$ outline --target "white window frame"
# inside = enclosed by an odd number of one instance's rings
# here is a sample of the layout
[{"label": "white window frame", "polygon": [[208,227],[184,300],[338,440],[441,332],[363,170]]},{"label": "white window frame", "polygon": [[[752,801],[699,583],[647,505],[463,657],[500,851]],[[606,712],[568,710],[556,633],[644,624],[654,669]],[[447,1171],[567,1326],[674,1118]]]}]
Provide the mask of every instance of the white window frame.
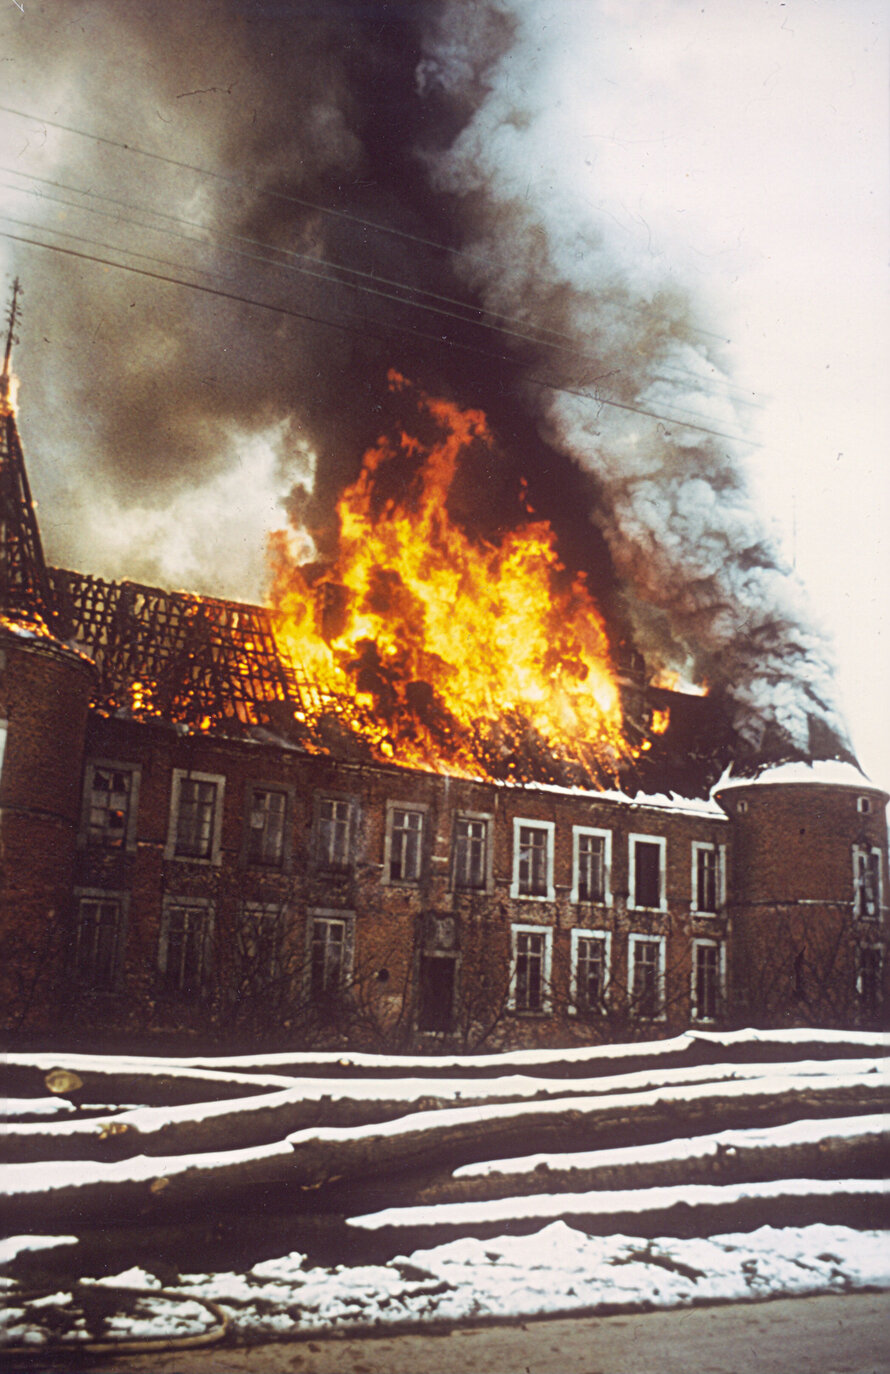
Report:
[{"label": "white window frame", "polygon": [[[86,761],[81,809],[81,821],[78,842],[80,847],[88,846],[103,850],[116,849],[131,853],[136,851],[137,846],[136,839],[139,796],[141,784],[142,765],[138,763],[95,758],[91,758]],[[90,825],[94,779],[97,771],[105,771],[127,773],[132,777],[128,801],[127,820],[121,846],[103,844],[100,840],[91,838]]]},{"label": "white window frame", "polygon": [[[89,888],[76,888],[73,894],[76,905],[75,943],[73,965],[75,978],[82,991],[108,994],[119,991],[123,975],[128,923],[130,896],[128,892]],[[83,904],[92,902],[115,904],[117,908],[114,962],[110,987],[99,988],[88,978],[82,976],[77,972],[82,920],[81,911]]]},{"label": "white window frame", "polygon": [[[221,863],[221,844],[226,776],[178,768],[173,770],[167,841],[164,854],[164,859],[187,863],[217,866]],[[184,780],[213,783],[217,785],[214,808],[210,848],[207,856],[194,856],[177,854],[176,848],[181,789]]]},{"label": "white window frame", "polygon": [[[555,901],[554,872],[555,822],[535,818],[513,817],[513,865],[510,897],[524,901],[551,902]],[[522,828],[528,827],[547,832],[546,857],[547,889],[544,894],[525,893],[520,890],[520,836]]]},{"label": "white window frame", "polygon": [[341,923],[344,927],[343,958],[341,963],[339,992],[347,991],[352,980],[354,961],[355,933],[355,913],[351,910],[320,908],[310,908],[307,912],[305,935],[305,952],[303,976],[303,993],[305,1003],[312,1004],[312,949],[315,923],[319,921]]},{"label": "white window frame", "polygon": [[[724,941],[710,938],[694,938],[691,944],[690,993],[690,1019],[703,1024],[714,1024],[719,1018],[720,1008],[726,1005],[726,945]],[[718,966],[717,970],[718,984],[717,992],[718,1010],[714,1016],[707,1016],[700,1014],[697,1004],[696,951],[700,947],[716,948],[718,952]]]},{"label": "white window frame", "polygon": [[[612,831],[594,827],[574,825],[572,829],[572,888],[569,900],[575,905],[583,901],[584,905],[611,906],[613,901],[611,887],[612,857]],[[580,888],[580,841],[582,836],[590,836],[603,839],[603,896],[599,899],[581,898],[579,894]]]},{"label": "white window frame", "polygon": [[[539,1016],[550,1014],[552,1010],[552,967],[553,927],[543,925],[524,923],[513,923],[510,928],[511,934],[511,947],[510,978],[507,1008],[518,1015]],[[518,1007],[516,1003],[518,963],[518,937],[524,934],[544,936],[544,943],[542,967],[542,999],[540,1008]]]},{"label": "white window frame", "polygon": [[[350,871],[354,865],[356,836],[357,800],[354,795],[331,790],[317,791],[313,799],[313,810],[314,830],[312,856],[315,867],[319,872],[329,874],[344,874]],[[334,863],[322,854],[322,828],[323,822],[322,809],[325,803],[347,806],[346,827],[346,855],[342,865]]]},{"label": "white window frame", "polygon": [[[631,833],[628,837],[628,910],[655,911],[664,912],[668,910],[666,873],[667,867],[667,839],[663,836],[641,833]],[[658,846],[660,851],[659,864],[659,903],[656,907],[639,905],[636,901],[636,880],[635,861],[636,847],[638,843],[653,844]]]},{"label": "white window frame", "polygon": [[[881,922],[883,913],[883,850],[877,846],[854,844],[852,852],[853,880],[853,916],[863,921],[874,922]],[[876,909],[873,915],[860,910],[859,859],[863,854],[869,854],[876,858],[877,883],[876,900]]]},{"label": "white window frame", "polygon": [[[246,866],[260,870],[265,873],[281,873],[289,871],[291,855],[290,832],[293,821],[293,809],[294,789],[286,784],[258,779],[251,779],[247,784],[245,795],[245,807],[243,861]],[[251,839],[254,828],[252,824],[254,809],[253,803],[255,795],[259,792],[284,796],[280,855],[276,862],[250,856]]]},{"label": "white window frame", "polygon": [[[667,1016],[666,997],[666,937],[662,935],[652,935],[639,932],[631,932],[628,936],[628,1004],[632,1014],[637,1020],[653,1022],[665,1020]],[[658,1010],[653,1017],[645,1016],[638,1010],[634,991],[636,960],[636,949],[639,944],[658,945],[658,957],[656,967]]]},{"label": "white window frame", "polygon": [[596,1008],[581,1007],[578,992],[578,975],[580,959],[580,947],[583,941],[595,940],[603,946],[603,983],[600,1010],[604,1010],[605,1002],[609,989],[611,978],[611,952],[612,932],[608,931],[575,926],[570,932],[570,984],[568,1014],[574,1016]]},{"label": "white window frame", "polygon": [[212,899],[168,894],[164,896],[159,936],[157,962],[162,996],[183,996],[188,994],[182,989],[166,988],[166,976],[170,921],[174,910],[179,908],[194,909],[203,915],[203,935],[199,976],[199,993],[206,987],[211,966],[215,920],[215,905]]},{"label": "white window frame", "polygon": [[[457,893],[491,892],[493,888],[493,814],[483,813],[461,809],[455,813],[452,838],[452,857],[450,865],[450,884],[453,891]],[[456,880],[457,858],[457,825],[462,821],[485,823],[485,845],[483,883],[478,887],[469,887],[458,884]]]},{"label": "white window frame", "polygon": [[[712,917],[721,913],[725,907],[726,895],[726,846],[715,842],[693,841],[691,848],[691,914],[707,917]],[[714,853],[716,862],[715,881],[715,896],[716,904],[714,910],[699,909],[698,874],[698,853],[701,851]]]},{"label": "white window frame", "polygon": [[[384,844],[383,882],[387,885],[398,887],[418,888],[424,878],[429,808],[428,804],[409,801],[386,800],[386,822]],[[408,878],[390,878],[394,821],[396,811],[412,812],[421,816],[421,824],[419,830],[418,859],[416,876]]]}]

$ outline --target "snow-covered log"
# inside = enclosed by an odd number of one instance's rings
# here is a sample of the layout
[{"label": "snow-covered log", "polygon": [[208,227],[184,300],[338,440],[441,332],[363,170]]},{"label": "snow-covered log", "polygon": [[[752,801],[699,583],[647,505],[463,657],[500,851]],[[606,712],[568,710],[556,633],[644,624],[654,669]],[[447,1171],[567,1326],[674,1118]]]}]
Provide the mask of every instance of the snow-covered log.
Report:
[{"label": "snow-covered log", "polygon": [[[800,1080],[829,1083],[863,1082],[869,1087],[881,1081],[882,1060],[792,1062],[765,1070],[763,1065],[723,1065],[641,1071],[624,1075],[566,1082],[519,1075],[489,1080],[367,1080],[347,1084],[315,1079],[292,1080],[286,1089],[250,1097],[167,1107],[150,1107],[50,1124],[42,1121],[9,1125],[0,1138],[0,1159],[10,1162],[43,1159],[118,1159],[138,1154],[166,1155],[237,1149],[270,1143],[297,1131],[328,1126],[350,1128],[397,1120],[408,1114],[433,1114],[456,1107],[483,1109],[499,1104],[557,1100],[566,1105],[578,1100],[650,1092],[676,1086],[680,1091],[695,1084],[729,1084],[768,1077],[770,1082]],[[673,1123],[666,1119],[663,1130],[673,1134]],[[852,1110],[862,1110],[857,1098]]]}]

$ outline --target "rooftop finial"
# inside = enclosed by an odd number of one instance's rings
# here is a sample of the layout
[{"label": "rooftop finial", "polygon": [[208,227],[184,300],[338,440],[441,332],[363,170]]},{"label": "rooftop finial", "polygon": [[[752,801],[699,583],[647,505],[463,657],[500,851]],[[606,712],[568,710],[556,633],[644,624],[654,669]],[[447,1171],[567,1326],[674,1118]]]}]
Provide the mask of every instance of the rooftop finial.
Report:
[{"label": "rooftop finial", "polygon": [[12,347],[18,340],[15,329],[20,314],[19,298],[22,293],[20,280],[17,276],[13,281],[12,295],[7,317],[8,324],[2,372],[0,376],[0,407],[4,407],[9,402],[11,378],[10,373],[10,363]]}]

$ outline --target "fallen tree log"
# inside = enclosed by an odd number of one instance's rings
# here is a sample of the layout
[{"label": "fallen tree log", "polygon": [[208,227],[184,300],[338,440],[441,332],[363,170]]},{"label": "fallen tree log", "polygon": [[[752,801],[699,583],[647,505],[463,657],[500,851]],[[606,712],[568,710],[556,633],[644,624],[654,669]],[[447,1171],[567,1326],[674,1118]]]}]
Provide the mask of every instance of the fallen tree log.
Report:
[{"label": "fallen tree log", "polygon": [[354,1180],[357,1190],[376,1178],[419,1173],[517,1153],[517,1148],[562,1151],[568,1148],[638,1147],[648,1142],[713,1133],[713,1128],[746,1128],[756,1125],[777,1125],[801,1119],[874,1114],[883,1104],[883,1090],[870,1074],[844,1083],[816,1079],[755,1081],[668,1088],[643,1094],[626,1094],[423,1112],[386,1123],[347,1128],[325,1128],[298,1132],[286,1142],[208,1155],[141,1157],[110,1163],[79,1161],[11,1165],[3,1170],[0,1221],[36,1230],[47,1224],[57,1228],[64,1218],[115,1217],[150,1218],[166,1211],[204,1205],[208,1199],[260,1187],[288,1189],[288,1206],[299,1206],[299,1188],[311,1194],[341,1180]]},{"label": "fallen tree log", "polygon": [[677,1185],[767,1181],[785,1178],[881,1178],[887,1173],[889,1136],[887,1116],[883,1114],[868,1117],[799,1121],[778,1127],[734,1131],[625,1149],[593,1151],[574,1155],[529,1156],[526,1160],[481,1162],[458,1169],[453,1175],[399,1190],[402,1204],[421,1205],[586,1191],[644,1189]]},{"label": "fallen tree log", "polygon": [[470,1237],[483,1240],[494,1236],[531,1234],[556,1220],[589,1235],[671,1236],[688,1237],[757,1229],[762,1226],[844,1225],[862,1229],[880,1229],[890,1221],[890,1195],[881,1181],[784,1179],[778,1181],[717,1186],[702,1185],[573,1194],[416,1208],[400,1208],[347,1219],[347,1229],[375,1235],[386,1253],[404,1254]]},{"label": "fallen tree log", "polygon": [[[754,1079],[775,1082],[773,1068],[766,1075],[762,1065],[721,1065],[647,1072],[566,1083],[519,1076],[483,1082],[438,1080],[435,1093],[425,1080],[405,1080],[397,1084],[378,1080],[349,1086],[311,1079],[294,1082],[288,1089],[245,1099],[118,1112],[109,1121],[96,1116],[50,1124],[44,1121],[10,1124],[0,1138],[0,1158],[8,1162],[57,1159],[120,1159],[139,1154],[170,1155],[245,1148],[269,1143],[298,1131],[326,1126],[355,1127],[396,1120],[406,1115],[467,1106],[482,1108],[503,1104],[641,1093],[666,1087],[705,1084],[717,1085]],[[881,1082],[882,1061],[864,1060],[782,1065],[779,1080],[807,1079],[843,1082],[862,1079]]]}]

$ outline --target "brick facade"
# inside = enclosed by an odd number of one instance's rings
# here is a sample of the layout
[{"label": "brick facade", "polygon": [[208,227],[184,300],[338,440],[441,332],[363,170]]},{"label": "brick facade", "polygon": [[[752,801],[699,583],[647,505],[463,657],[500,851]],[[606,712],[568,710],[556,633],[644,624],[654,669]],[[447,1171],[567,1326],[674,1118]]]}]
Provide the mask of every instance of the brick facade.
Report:
[{"label": "brick facade", "polygon": [[90,664],[51,643],[4,633],[0,706],[8,738],[0,788],[0,896],[5,954],[4,1023],[9,1032],[101,1044],[345,1045],[399,1050],[546,1045],[669,1034],[691,1025],[795,1023],[873,1024],[880,1018],[887,884],[885,794],[852,777],[850,785],[733,783],[710,803],[495,784],[313,754],[271,738],[235,739],[88,711]]}]

